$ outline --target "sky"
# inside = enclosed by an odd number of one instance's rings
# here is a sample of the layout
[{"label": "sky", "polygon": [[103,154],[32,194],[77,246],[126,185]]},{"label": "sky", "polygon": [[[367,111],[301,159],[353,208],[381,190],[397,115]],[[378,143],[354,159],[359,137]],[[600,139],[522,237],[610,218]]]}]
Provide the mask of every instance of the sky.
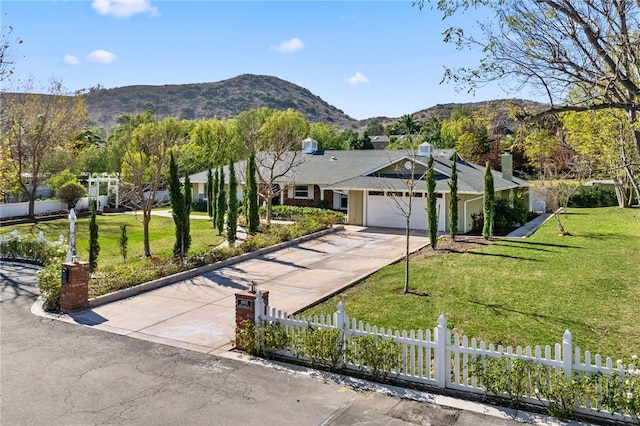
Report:
[{"label": "sky", "polygon": [[[466,90],[458,91],[453,83],[441,82],[446,67],[477,65],[480,56],[478,52],[460,51],[442,41],[442,33],[448,25],[435,10],[413,8],[410,1],[255,1],[202,1],[114,0],[54,1],[1,0],[0,7],[3,28],[13,27],[13,38],[18,37],[24,42],[14,48],[15,68],[11,81],[2,83],[5,89],[17,90],[31,77],[42,90],[52,77],[61,79],[67,91],[75,91],[100,86],[110,88],[134,85],[158,85],[215,82],[248,73],[274,76],[302,86],[353,118],[362,119],[379,116],[400,117],[438,104],[480,101],[516,97],[532,99],[529,94],[504,92],[497,84],[484,87],[469,95]],[[474,26],[477,19],[488,19],[477,11],[458,18],[465,26]]]}]

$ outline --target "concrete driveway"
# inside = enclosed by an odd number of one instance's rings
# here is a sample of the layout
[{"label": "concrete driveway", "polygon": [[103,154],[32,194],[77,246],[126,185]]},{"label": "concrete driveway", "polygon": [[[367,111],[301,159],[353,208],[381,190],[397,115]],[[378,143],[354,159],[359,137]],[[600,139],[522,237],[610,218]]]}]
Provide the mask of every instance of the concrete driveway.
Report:
[{"label": "concrete driveway", "polygon": [[[257,284],[257,289],[269,292],[269,305],[284,312],[295,313],[345,288],[403,257],[405,249],[404,231],[385,229],[347,226],[343,230],[212,271],[205,274],[132,297],[75,313],[60,319],[119,334],[205,353],[216,353],[229,350],[235,333],[235,293],[246,290],[252,281]],[[429,244],[428,237],[424,231],[412,234],[409,248],[414,251]]]}]

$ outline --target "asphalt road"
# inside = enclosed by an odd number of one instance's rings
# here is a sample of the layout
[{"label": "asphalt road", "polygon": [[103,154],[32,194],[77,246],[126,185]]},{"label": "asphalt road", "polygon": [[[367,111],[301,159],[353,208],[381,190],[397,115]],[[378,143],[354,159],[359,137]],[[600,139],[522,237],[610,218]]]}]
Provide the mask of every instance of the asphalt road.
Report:
[{"label": "asphalt road", "polygon": [[95,425],[99,424],[156,425],[340,425],[364,424],[373,425],[429,424],[436,425],[515,425],[516,421],[387,396],[379,392],[360,390],[351,379],[333,375],[218,357],[132,338],[37,316],[30,313],[30,307],[37,296],[35,285],[35,270],[22,266],[0,264],[1,297],[0,302],[0,425]]}]

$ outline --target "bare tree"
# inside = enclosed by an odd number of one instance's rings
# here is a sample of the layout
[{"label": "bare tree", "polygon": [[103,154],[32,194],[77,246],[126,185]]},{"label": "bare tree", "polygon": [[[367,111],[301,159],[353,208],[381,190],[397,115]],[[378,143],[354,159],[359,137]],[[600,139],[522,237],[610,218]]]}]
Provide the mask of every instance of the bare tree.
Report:
[{"label": "bare tree", "polygon": [[[624,111],[627,119],[632,125],[635,148],[640,153],[640,128],[637,124],[640,100],[640,38],[638,31],[640,16],[640,0],[520,0],[498,1],[479,0],[459,1],[437,0],[418,0],[413,3],[421,8],[427,3],[433,3],[446,18],[465,8],[474,7],[486,7],[495,14],[495,18],[479,24],[481,35],[475,38],[461,28],[451,27],[445,33],[445,40],[463,48],[480,49],[484,55],[477,67],[448,69],[444,77],[471,89],[493,81],[499,81],[515,93],[525,88],[535,88],[548,99],[548,107],[538,112],[522,111],[517,116],[525,120],[536,119],[547,114],[568,111],[584,111],[602,109],[615,109]],[[569,93],[578,93],[570,98]]]},{"label": "bare tree", "polygon": [[13,74],[13,68],[15,60],[15,47],[23,43],[22,39],[13,37],[13,26],[3,26],[1,31],[0,42],[0,80],[3,81],[8,78]]},{"label": "bare tree", "polygon": [[259,194],[267,203],[266,223],[271,224],[273,198],[278,197],[289,185],[293,185],[295,180],[295,168],[304,162],[304,156],[301,151],[301,141],[309,134],[309,124],[302,114],[290,109],[286,111],[278,111],[269,116],[261,127],[258,145],[261,151],[256,154],[256,170],[259,181]]}]

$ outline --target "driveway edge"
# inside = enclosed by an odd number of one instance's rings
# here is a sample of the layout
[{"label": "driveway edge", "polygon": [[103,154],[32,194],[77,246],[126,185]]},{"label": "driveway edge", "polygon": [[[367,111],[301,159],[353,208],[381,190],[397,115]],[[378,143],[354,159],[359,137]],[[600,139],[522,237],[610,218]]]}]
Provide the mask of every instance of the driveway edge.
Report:
[{"label": "driveway edge", "polygon": [[268,247],[250,252],[214,263],[174,274],[124,289],[89,299],[87,307],[91,308],[130,297],[162,287],[176,282],[194,277],[227,266],[250,259],[310,240],[332,233],[344,230],[344,225],[337,225],[293,240],[287,241]]}]

